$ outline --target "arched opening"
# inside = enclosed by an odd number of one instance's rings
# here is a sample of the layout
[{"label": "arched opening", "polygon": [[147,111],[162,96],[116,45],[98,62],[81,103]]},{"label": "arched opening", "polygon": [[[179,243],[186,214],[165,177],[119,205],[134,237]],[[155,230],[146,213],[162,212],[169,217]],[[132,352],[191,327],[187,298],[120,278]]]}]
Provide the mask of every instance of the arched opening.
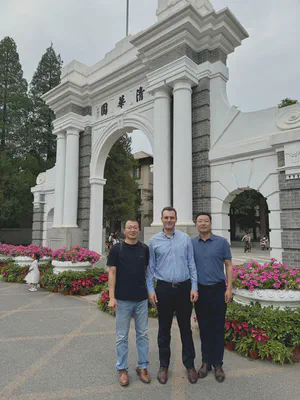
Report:
[{"label": "arched opening", "polygon": [[230,209],[229,213],[230,219],[230,238],[232,244],[240,242],[245,233],[249,232],[254,243],[259,241],[265,236],[269,237],[269,210],[267,202],[263,195],[257,191],[252,189],[245,190],[235,196],[233,200],[230,203]]},{"label": "arched opening", "polygon": [[48,232],[51,228],[52,229],[54,217],[54,208],[53,208],[48,212],[47,219],[47,230]]},{"label": "arched opening", "polygon": [[[98,132],[95,127],[95,134],[96,140],[93,149],[90,170],[91,198],[90,218],[89,247],[94,250],[104,254],[105,249],[104,245],[108,231],[106,232],[107,223],[111,223],[107,217],[107,209],[104,208],[105,192],[105,187],[108,182],[107,173],[105,169],[109,155],[113,147],[124,135],[128,135],[134,131],[140,131],[139,134],[143,133],[149,141],[151,147],[153,150],[153,143],[154,135],[152,126],[149,120],[141,115],[129,114],[122,117],[123,118],[113,120],[110,125],[100,128]],[[122,223],[124,223],[124,217],[116,216],[114,230],[122,230]],[[136,186],[138,193],[132,193],[131,196],[137,198],[137,194],[142,198],[142,192],[139,192],[140,187]],[[118,190],[119,201],[118,208],[122,208],[122,201],[120,201],[120,194]],[[136,173],[137,168],[131,168],[132,177]],[[150,178],[152,175],[152,169],[150,164],[148,167]],[[141,217],[141,215],[133,215],[128,213],[128,217]],[[118,167],[122,167],[122,161],[120,161]],[[106,201],[106,207],[111,205]],[[108,226],[108,230],[113,229]]]},{"label": "arched opening", "polygon": [[123,238],[123,228],[125,223],[128,218],[134,218],[138,220],[140,225],[141,230],[140,239],[143,240],[144,234],[144,228],[151,226],[153,215],[153,156],[150,143],[145,135],[140,131],[133,131],[132,134],[123,134],[113,145],[107,157],[104,170],[104,178],[106,181],[104,188],[103,213],[103,226],[105,230],[105,236],[107,241],[110,232],[115,232],[118,238]]}]

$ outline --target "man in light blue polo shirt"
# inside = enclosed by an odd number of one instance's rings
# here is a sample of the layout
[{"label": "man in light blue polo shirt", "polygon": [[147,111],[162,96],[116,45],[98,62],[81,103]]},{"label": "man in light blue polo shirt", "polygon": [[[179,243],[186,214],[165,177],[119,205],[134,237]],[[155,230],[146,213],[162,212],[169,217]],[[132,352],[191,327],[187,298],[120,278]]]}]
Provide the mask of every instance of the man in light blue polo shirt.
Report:
[{"label": "man in light blue polo shirt", "polygon": [[[232,301],[232,258],[229,243],[225,238],[212,234],[212,219],[210,214],[206,213],[199,213],[196,218],[196,225],[200,235],[192,240],[197,271],[199,294],[199,298],[195,306],[200,332],[202,356],[202,365],[198,372],[199,378],[205,378],[214,365],[215,377],[218,382],[223,382],[225,379],[225,374],[222,367],[223,363],[224,349],[224,332],[225,316],[228,303]],[[224,264],[225,264],[227,279],[227,288],[226,285],[226,277],[224,273]]]},{"label": "man in light blue polo shirt", "polygon": [[[186,233],[175,230],[177,218],[177,213],[175,209],[171,207],[165,207],[162,211],[162,222],[164,227],[163,231],[157,234],[151,239],[149,247],[150,253],[150,257],[149,266],[147,272],[147,284],[149,300],[153,306],[158,308],[158,320],[159,326],[158,339],[160,366],[157,378],[161,384],[165,384],[168,379],[168,371],[170,360],[170,347],[171,335],[170,335],[174,312],[176,313],[177,320],[180,331],[182,344],[182,359],[188,373],[188,378],[191,383],[196,383],[198,378],[197,372],[194,367],[195,352],[191,328],[191,323],[192,303],[197,301],[198,297],[197,278],[197,274],[193,254],[193,248],[190,237]],[[154,281],[157,281],[156,289],[154,289]]]}]

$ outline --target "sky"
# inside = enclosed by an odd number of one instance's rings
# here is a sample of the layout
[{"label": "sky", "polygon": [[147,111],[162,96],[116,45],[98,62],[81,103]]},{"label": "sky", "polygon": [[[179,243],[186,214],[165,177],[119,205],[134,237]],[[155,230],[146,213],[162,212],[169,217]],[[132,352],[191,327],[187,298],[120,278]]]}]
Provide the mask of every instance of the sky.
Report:
[{"label": "sky", "polygon": [[[300,24],[299,20],[300,10],[300,0],[210,0],[216,11],[228,7],[251,35],[229,56],[228,63],[230,78],[227,87],[229,102],[245,112],[271,107],[279,103],[281,99],[288,97],[300,100]],[[30,81],[42,55],[52,42],[57,53],[60,53],[65,65],[75,59],[89,66],[101,60],[107,52],[111,50],[117,42],[125,36],[125,22],[126,0],[0,0],[0,39],[9,35],[16,41],[25,78]],[[130,0],[130,33],[135,34],[147,28],[156,22],[157,0]],[[152,152],[149,142],[141,132],[133,132],[133,151],[141,151]]]}]

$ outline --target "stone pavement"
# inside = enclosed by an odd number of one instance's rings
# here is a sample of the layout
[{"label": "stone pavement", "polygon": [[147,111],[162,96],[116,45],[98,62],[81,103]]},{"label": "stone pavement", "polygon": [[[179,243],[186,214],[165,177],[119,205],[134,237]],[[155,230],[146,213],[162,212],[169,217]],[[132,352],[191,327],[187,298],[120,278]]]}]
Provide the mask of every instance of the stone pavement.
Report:
[{"label": "stone pavement", "polygon": [[[172,360],[169,383],[162,387],[155,378],[150,385],[142,384],[135,375],[135,365],[136,355],[133,331],[130,336],[130,367],[129,371],[131,382],[128,388],[119,387],[114,369],[115,363],[115,319],[109,315],[101,312],[92,300],[69,297],[40,290],[35,293],[28,292],[27,285],[0,283],[0,400],[61,400],[65,399],[84,400],[93,400],[100,399],[113,400],[130,399],[169,400],[202,399],[215,400],[280,399],[299,400],[299,387],[300,364],[281,366],[259,361],[250,361],[230,352],[225,352],[225,370],[228,378],[221,384],[216,382],[212,373],[205,379],[192,386],[188,381],[181,360],[181,348],[178,329],[174,323],[172,339]],[[158,366],[158,351],[156,342],[157,328],[157,320],[150,319],[149,327],[150,345],[150,371],[154,379]],[[197,353],[196,366],[200,365],[200,345],[197,332],[195,332],[195,344]]]},{"label": "stone pavement", "polygon": [[261,249],[253,247],[251,252],[244,253],[244,251],[243,247],[236,247],[232,246],[231,250],[234,264],[242,264],[250,262],[252,260],[254,260],[262,264],[270,261],[270,251],[266,250],[262,251]]}]

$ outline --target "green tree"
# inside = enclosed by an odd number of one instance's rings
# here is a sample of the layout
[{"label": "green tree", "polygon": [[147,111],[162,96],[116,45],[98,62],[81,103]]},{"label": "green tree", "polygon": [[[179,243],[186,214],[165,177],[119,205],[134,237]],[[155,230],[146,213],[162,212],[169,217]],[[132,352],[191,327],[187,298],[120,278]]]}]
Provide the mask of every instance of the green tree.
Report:
[{"label": "green tree", "polygon": [[133,176],[133,169],[137,164],[131,153],[131,140],[127,134],[123,136],[115,143],[110,152],[106,162],[105,171],[104,175],[107,180],[104,191],[104,219],[112,226],[113,222],[120,221],[124,221],[128,218],[138,217],[140,202],[138,194],[139,188],[137,183]]},{"label": "green tree", "polygon": [[28,107],[27,86],[27,82],[23,77],[23,73],[19,58],[15,41],[11,37],[6,37],[0,41],[0,150],[4,151],[5,149],[16,156],[21,149],[19,138],[26,124],[27,111]]},{"label": "green tree", "polygon": [[53,121],[55,117],[54,113],[46,104],[42,98],[43,95],[58,85],[59,85],[62,66],[61,56],[56,54],[52,44],[51,45],[42,57],[34,74],[30,86],[30,91],[29,95],[31,100],[30,125],[28,130],[27,143],[26,147],[40,155],[46,162],[46,168],[50,168],[54,166],[55,162],[56,146],[55,136],[52,134],[53,126]]},{"label": "green tree", "polygon": [[24,158],[13,158],[7,153],[1,150],[0,155],[0,205],[0,226],[9,228],[12,227],[16,228],[22,226],[30,226],[32,219],[32,196],[30,189],[35,183],[36,177],[41,168],[36,158],[29,154]]},{"label": "green tree", "polygon": [[284,98],[286,99],[282,99],[280,104],[278,104],[278,108],[281,108],[296,104],[298,104],[298,102],[299,101],[288,98]]}]

